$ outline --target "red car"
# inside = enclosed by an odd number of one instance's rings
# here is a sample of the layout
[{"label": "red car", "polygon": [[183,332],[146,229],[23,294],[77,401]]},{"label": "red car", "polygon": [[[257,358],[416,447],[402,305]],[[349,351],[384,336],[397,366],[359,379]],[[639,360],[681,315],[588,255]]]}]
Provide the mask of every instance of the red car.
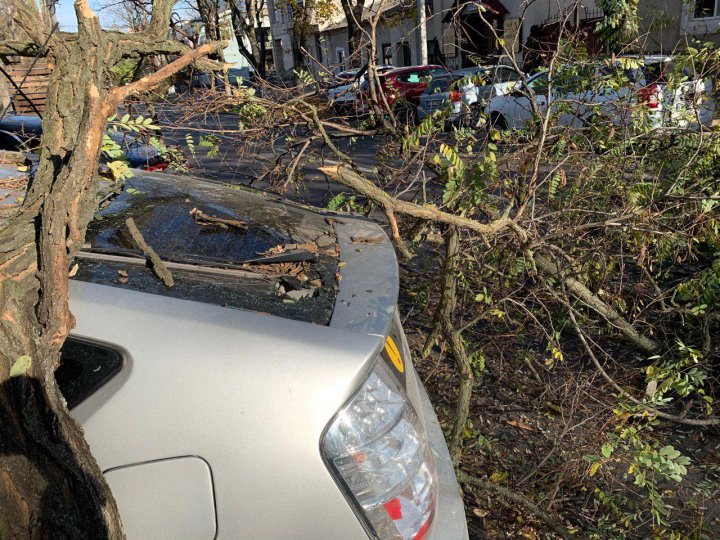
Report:
[{"label": "red car", "polygon": [[[419,98],[426,88],[428,83],[433,77],[450,73],[447,69],[438,65],[422,65],[394,69],[377,76],[389,107],[399,98],[403,98],[415,107],[419,104]],[[369,107],[370,94],[368,86],[368,81],[364,81],[361,86],[356,101],[356,109],[359,113],[368,111]]]}]

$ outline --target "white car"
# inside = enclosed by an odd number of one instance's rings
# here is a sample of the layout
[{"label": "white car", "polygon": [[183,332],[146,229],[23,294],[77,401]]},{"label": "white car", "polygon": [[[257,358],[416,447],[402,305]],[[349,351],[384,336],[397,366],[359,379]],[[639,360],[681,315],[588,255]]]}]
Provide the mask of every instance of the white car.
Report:
[{"label": "white car", "polygon": [[[367,80],[366,74],[364,73],[358,77],[359,69],[355,69],[342,72],[336,76],[339,82],[338,86],[333,87],[328,90],[328,98],[330,102],[335,108],[341,112],[345,112],[348,108],[354,107],[356,100],[356,92]],[[394,69],[394,66],[385,65],[381,65],[376,67],[377,74],[381,74]]]},{"label": "white car", "polygon": [[[712,84],[702,81],[688,81],[680,83],[675,91],[669,91],[665,74],[669,72],[671,58],[663,56],[641,58],[641,67],[623,68],[618,64],[612,67],[606,65],[584,66],[577,70],[558,71],[552,82],[552,89],[548,96],[548,72],[537,73],[505,95],[493,98],[485,109],[490,125],[503,129],[522,129],[532,121],[533,112],[529,89],[534,92],[538,112],[543,114],[550,104],[559,115],[558,122],[560,126],[583,127],[599,116],[609,120],[617,126],[629,126],[644,116],[652,129],[666,126],[689,125],[696,124],[710,125],[715,107],[714,101],[709,96]],[[614,88],[609,85],[600,88],[591,82],[596,78],[608,75],[613,70],[622,70],[627,83]]]},{"label": "white car", "polygon": [[[136,171],[120,193],[104,183],[98,195],[104,203],[89,227],[71,284],[71,308],[78,322],[64,346],[55,377],[73,415],[78,421],[114,495],[128,540],[420,540],[468,540],[463,500],[443,434],[421,380],[414,368],[398,310],[399,273],[393,245],[377,224],[355,216],[311,209],[282,199],[197,178]],[[126,220],[130,217],[173,275],[172,287],[157,278],[128,232]],[[70,512],[53,538],[91,538],[86,525]],[[216,226],[209,216],[235,220],[233,226]],[[0,165],[0,177],[16,177],[18,170]],[[2,189],[6,201],[15,201],[22,191]],[[53,495],[46,492],[46,507],[60,512]],[[357,237],[373,239],[358,249]]]}]

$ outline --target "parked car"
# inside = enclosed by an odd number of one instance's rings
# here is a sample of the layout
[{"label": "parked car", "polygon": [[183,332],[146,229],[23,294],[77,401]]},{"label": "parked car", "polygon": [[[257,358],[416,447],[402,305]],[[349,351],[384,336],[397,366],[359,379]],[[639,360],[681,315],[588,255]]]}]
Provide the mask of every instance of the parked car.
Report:
[{"label": "parked car", "polygon": [[[700,118],[700,124],[709,125],[716,105],[705,89],[712,88],[710,82],[684,82],[678,85],[675,91],[668,90],[667,81],[662,75],[672,59],[662,56],[641,58],[639,67],[623,67],[619,60],[613,65],[604,64],[582,66],[579,70],[571,69],[559,70],[555,77],[549,98],[551,108],[563,105],[558,120],[559,126],[584,127],[599,117],[611,122],[617,126],[629,126],[638,121],[646,121],[652,128],[658,128],[679,125],[681,116]],[[527,88],[532,89],[536,96],[535,101],[540,112],[546,111],[548,106],[548,72],[534,74],[525,84],[519,85],[508,94],[493,98],[485,109],[490,124],[502,128],[520,129],[526,126],[532,119],[532,107]],[[608,76],[612,71],[619,72],[624,76],[624,85],[599,87],[592,82],[600,77]]]},{"label": "parked car", "polygon": [[380,79],[381,88],[383,88],[388,105],[392,105],[396,100],[401,99],[416,107],[419,103],[419,100],[429,81],[434,77],[450,73],[447,69],[438,65],[422,65],[395,69],[384,74]]},{"label": "parked car", "polygon": [[[711,125],[717,105],[713,97],[713,85],[711,77],[703,79],[694,75],[691,69],[686,68],[679,70],[674,66],[672,57],[661,55],[643,57],[643,70],[645,87],[639,91],[640,100],[654,113],[654,127],[669,126],[694,127]],[[685,80],[678,81],[678,76],[682,76]]]},{"label": "parked car", "polygon": [[[339,73],[336,77],[336,86],[331,87],[328,91],[328,99],[333,106],[341,113],[348,112],[354,108],[356,103],[358,90],[367,88],[367,77],[366,72],[359,76],[360,69],[354,69]],[[376,72],[381,75],[391,70],[395,69],[394,66],[384,65],[376,66]]]},{"label": "parked car", "polygon": [[15,151],[25,151],[35,146],[39,143],[42,132],[42,121],[40,117],[35,115],[11,115],[0,118],[0,150]]},{"label": "parked car", "polygon": [[[420,97],[425,90],[429,81],[438,76],[450,74],[448,70],[441,66],[433,65],[425,65],[393,69],[379,76],[378,81],[381,89],[382,95],[388,106],[393,108],[395,116],[402,122],[413,123],[418,120],[418,108]],[[368,112],[370,107],[370,91],[367,80],[362,86],[355,104],[356,111],[360,114]]]},{"label": "parked car", "polygon": [[[311,209],[268,195],[190,177],[138,172],[121,193],[108,199],[90,225],[71,285],[70,307],[78,322],[64,347],[56,378],[72,413],[79,422],[116,499],[128,539],[208,539],[462,539],[468,537],[462,499],[444,437],[410,356],[397,308],[399,276],[394,250],[380,226],[363,218]],[[129,217],[174,275],[174,286],[168,287],[155,276],[126,230]]]},{"label": "parked car", "polygon": [[[31,115],[11,115],[0,119],[0,150],[17,151],[31,151],[39,144],[42,133],[42,120],[39,116]],[[156,147],[139,137],[124,131],[109,129],[106,134],[117,143],[125,154],[130,167],[139,168],[150,171],[161,171],[166,169],[170,164],[166,156],[161,153]],[[100,158],[101,163],[109,161],[106,155]],[[179,150],[178,155],[182,154]]]},{"label": "parked car", "polygon": [[510,93],[523,79],[524,75],[510,66],[498,65],[482,66],[461,69],[452,73],[460,76],[464,79],[465,84],[460,84],[459,88],[462,94],[462,102],[466,105],[465,118],[475,126],[483,109],[492,98]]},{"label": "parked car", "polygon": [[440,110],[445,108],[448,112],[445,122],[450,123],[459,122],[463,117],[464,110],[463,103],[463,94],[462,90],[456,87],[455,83],[463,78],[460,75],[454,73],[435,77],[429,82],[424,92],[420,97],[417,111],[419,120],[422,120]]},{"label": "parked car", "polygon": [[417,117],[421,120],[439,108],[450,106],[452,110],[448,120],[452,122],[462,122],[472,125],[477,125],[483,107],[495,96],[508,94],[522,79],[522,75],[508,66],[480,66],[453,71],[450,75],[441,75],[433,78],[420,98]]},{"label": "parked car", "polygon": [[[214,82],[216,89],[224,88],[225,82],[225,78],[223,72],[195,72],[192,77],[191,84],[192,88],[210,88]],[[228,81],[231,86],[238,86],[251,87],[254,83],[255,73],[250,67],[244,67],[240,68],[228,68],[227,73]]]}]

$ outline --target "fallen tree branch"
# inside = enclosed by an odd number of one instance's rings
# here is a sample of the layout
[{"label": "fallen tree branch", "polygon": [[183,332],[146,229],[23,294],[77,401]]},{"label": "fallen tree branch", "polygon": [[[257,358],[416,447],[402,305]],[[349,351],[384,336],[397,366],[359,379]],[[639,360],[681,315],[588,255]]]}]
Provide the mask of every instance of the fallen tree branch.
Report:
[{"label": "fallen tree branch", "polygon": [[108,93],[106,105],[111,112],[129,96],[141,94],[150,90],[166,79],[198,60],[205,57],[210,53],[225,46],[226,42],[222,41],[220,42],[213,42],[204,44],[199,47],[188,52],[160,69],[134,82],[127,85],[114,88]]},{"label": "fallen tree branch", "polygon": [[319,170],[334,180],[352,189],[371,200],[384,209],[422,219],[470,230],[485,236],[497,234],[510,226],[512,220],[506,217],[502,217],[488,223],[484,223],[442,211],[433,206],[424,206],[401,200],[393,197],[377,186],[354,171],[342,165],[320,167]]},{"label": "fallen tree branch", "polygon": [[469,474],[461,470],[457,470],[457,478],[460,483],[472,486],[495,494],[519,504],[534,514],[541,519],[565,540],[571,538],[570,532],[554,520],[549,514],[544,511],[528,498],[516,491],[511,490],[502,486]]},{"label": "fallen tree branch", "polygon": [[575,310],[567,303],[569,315],[576,332],[593,363],[603,377],[615,390],[636,405],[643,407],[650,414],[667,420],[686,425],[697,426],[708,426],[720,424],[720,419],[712,417],[705,419],[688,419],[660,411],[651,406],[647,405],[630,394],[619,385],[604,369],[588,343],[585,335],[578,323],[574,314]]},{"label": "fallen tree branch", "polygon": [[391,233],[391,239],[395,247],[399,254],[405,261],[409,260],[413,257],[413,253],[409,250],[400,234],[397,222],[397,218],[392,210],[384,208],[384,212],[389,224]]},{"label": "fallen tree branch", "polygon": [[128,218],[126,221],[127,228],[133,240],[137,246],[144,254],[153,271],[163,282],[167,287],[171,287],[175,284],[171,273],[155,251],[148,245],[134,222],[133,218]]},{"label": "fallen tree branch", "polygon": [[560,278],[569,291],[585,305],[600,315],[619,331],[627,340],[648,355],[655,355],[660,349],[659,345],[639,332],[614,309],[595,295],[580,281],[566,275],[549,259],[541,255],[535,254],[533,259],[537,268],[547,275]]},{"label": "fallen tree branch", "polygon": [[197,208],[193,208],[189,213],[198,224],[205,226],[216,226],[228,231],[231,226],[244,232],[248,230],[248,223],[240,220],[221,218],[210,216],[204,213]]}]

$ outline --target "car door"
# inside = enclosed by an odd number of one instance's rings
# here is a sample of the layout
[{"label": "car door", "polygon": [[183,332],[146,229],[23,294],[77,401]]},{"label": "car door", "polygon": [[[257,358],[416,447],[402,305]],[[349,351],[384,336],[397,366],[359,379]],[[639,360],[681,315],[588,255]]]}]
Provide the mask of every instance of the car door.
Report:
[{"label": "car door", "polygon": [[532,103],[530,100],[528,89],[535,93],[535,100],[540,114],[544,114],[547,109],[548,103],[547,95],[548,79],[547,72],[542,72],[532,77],[528,80],[526,89],[519,88],[511,91],[507,95],[509,104],[511,104],[511,114],[505,116],[508,127],[520,129],[526,127],[532,119],[533,113]]}]

